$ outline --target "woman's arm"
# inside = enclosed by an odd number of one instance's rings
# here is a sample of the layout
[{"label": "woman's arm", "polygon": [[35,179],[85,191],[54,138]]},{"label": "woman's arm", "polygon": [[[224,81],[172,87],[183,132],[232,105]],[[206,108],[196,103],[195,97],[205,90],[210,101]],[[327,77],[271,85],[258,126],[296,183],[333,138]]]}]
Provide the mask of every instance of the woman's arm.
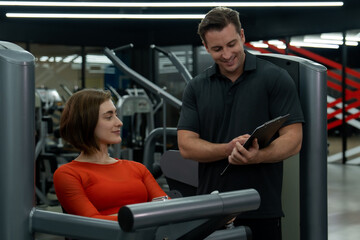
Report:
[{"label": "woman's arm", "polygon": [[67,213],[86,217],[99,218],[97,219],[112,220],[117,221],[117,214],[113,216],[104,215],[100,214],[98,210],[94,206],[88,198],[86,194],[79,178],[72,173],[60,168],[55,171],[54,176],[54,185],[57,197],[61,205]]}]

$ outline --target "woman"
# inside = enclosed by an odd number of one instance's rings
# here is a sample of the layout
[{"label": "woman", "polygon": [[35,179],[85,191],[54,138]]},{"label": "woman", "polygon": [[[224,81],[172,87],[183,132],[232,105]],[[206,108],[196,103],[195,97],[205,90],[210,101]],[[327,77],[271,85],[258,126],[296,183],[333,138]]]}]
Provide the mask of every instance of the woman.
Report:
[{"label": "woman", "polygon": [[67,141],[81,151],[80,155],[71,162],[61,166],[54,172],[54,184],[56,193],[59,201],[66,212],[72,214],[83,216],[117,221],[117,214],[120,208],[125,205],[150,201],[154,198],[166,195],[146,167],[138,162],[113,158],[108,155],[108,145],[113,144],[117,144],[121,142],[121,134],[120,129],[123,124],[116,114],[116,108],[112,102],[110,92],[101,90],[85,89],[72,95],[68,101],[63,111],[60,122],[60,133],[63,139]]}]

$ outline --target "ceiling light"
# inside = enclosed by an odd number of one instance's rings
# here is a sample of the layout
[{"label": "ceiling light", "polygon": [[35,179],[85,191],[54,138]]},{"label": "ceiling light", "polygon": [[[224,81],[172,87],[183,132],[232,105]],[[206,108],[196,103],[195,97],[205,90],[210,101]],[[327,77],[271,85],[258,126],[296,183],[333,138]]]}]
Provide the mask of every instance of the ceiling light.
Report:
[{"label": "ceiling light", "polygon": [[329,44],[310,43],[308,43],[300,41],[291,41],[290,44],[291,46],[300,47],[308,47],[319,48],[323,48],[338,49],[339,47],[339,45]]},{"label": "ceiling light", "polygon": [[51,13],[6,13],[6,17],[13,18],[51,18],[62,19],[66,18],[73,19],[200,19],[204,18],[205,14],[75,14],[55,13],[57,14]]},{"label": "ceiling light", "polygon": [[75,60],[78,56],[79,55],[72,55],[65,57],[63,60],[64,63],[69,63]]},{"label": "ceiling light", "polygon": [[[342,45],[344,41],[340,40],[322,39],[314,38],[306,38],[305,36],[304,41],[304,42],[308,43],[312,43],[327,44]],[[359,44],[355,41],[346,41],[345,44],[349,46],[356,46]]]},{"label": "ceiling light", "polygon": [[[322,39],[339,40],[343,40],[343,34],[341,33],[324,33],[320,35],[321,40]],[[345,39],[348,41],[355,41],[359,42],[360,40],[360,33],[356,33],[358,34],[347,34]]]},{"label": "ceiling light", "polygon": [[358,36],[346,36],[346,40],[351,41],[353,41],[360,42],[360,37]]},{"label": "ceiling light", "polygon": [[111,60],[105,56],[103,55],[98,55],[88,54],[86,57],[86,62],[89,63],[99,63],[108,64],[112,64]]},{"label": "ceiling light", "polygon": [[267,48],[269,47],[268,44],[265,43],[261,41],[251,41],[250,44],[257,48]]},{"label": "ceiling light", "polygon": [[41,56],[39,60],[39,61],[44,62],[48,60],[50,58],[47,56]]},{"label": "ceiling light", "polygon": [[270,40],[269,39],[268,44],[273,45],[280,49],[286,49],[286,44],[282,41],[278,40],[274,39],[276,40]]},{"label": "ceiling light", "polygon": [[0,6],[35,6],[58,7],[215,7],[219,6],[236,7],[339,7],[344,5],[343,1],[314,2],[72,2],[32,1],[0,1]]},{"label": "ceiling light", "polygon": [[358,42],[356,41],[345,41],[345,45],[350,46],[358,46]]},{"label": "ceiling light", "polygon": [[284,44],[284,42],[279,40],[273,39],[275,40],[269,40],[268,43],[272,45],[280,45]]},{"label": "ceiling light", "polygon": [[304,40],[304,42],[311,43],[329,44],[342,45],[343,43],[343,41],[341,40],[324,39],[318,38],[311,38],[305,37]]}]

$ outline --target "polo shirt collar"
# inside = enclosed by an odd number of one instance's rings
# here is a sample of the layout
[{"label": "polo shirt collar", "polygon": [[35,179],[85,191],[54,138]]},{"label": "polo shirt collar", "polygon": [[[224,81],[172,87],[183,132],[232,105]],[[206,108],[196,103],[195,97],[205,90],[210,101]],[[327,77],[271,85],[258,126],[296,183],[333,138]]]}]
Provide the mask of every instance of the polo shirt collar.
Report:
[{"label": "polo shirt collar", "polygon": [[[245,61],[244,72],[251,71],[256,69],[256,56],[252,54],[246,50],[245,49],[246,58],[245,56]],[[209,68],[209,72],[210,76],[214,76],[219,75],[217,76],[222,76],[219,69],[218,65],[215,63]]]},{"label": "polo shirt collar", "polygon": [[252,54],[246,50],[245,51],[246,56],[245,61],[244,72],[249,71],[255,70],[256,68],[256,56]]}]

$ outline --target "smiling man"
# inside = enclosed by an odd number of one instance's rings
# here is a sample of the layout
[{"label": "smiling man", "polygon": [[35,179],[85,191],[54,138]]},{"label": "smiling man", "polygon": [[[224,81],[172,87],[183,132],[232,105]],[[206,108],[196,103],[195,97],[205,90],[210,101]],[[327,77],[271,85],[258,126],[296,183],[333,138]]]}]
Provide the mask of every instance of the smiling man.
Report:
[{"label": "smiling man", "polygon": [[[245,35],[240,22],[238,12],[228,8],[218,7],[211,10],[199,24],[198,33],[206,49],[216,63],[197,76],[189,82],[184,91],[182,108],[178,125],[178,140],[180,152],[184,158],[191,159],[199,162],[199,181],[198,194],[206,194],[216,190],[222,192],[252,188],[256,189],[259,193],[261,198],[261,204],[258,210],[243,213],[236,218],[235,225],[245,225],[251,228],[254,240],[263,239],[281,239],[281,219],[284,215],[282,210],[281,199],[283,164],[284,160],[300,151],[302,139],[302,124],[304,120],[295,85],[288,73],[275,65],[259,58],[244,49]],[[256,127],[272,119],[287,114],[291,115],[279,131],[276,139],[264,148],[259,148],[256,138],[250,148],[246,149],[242,146]],[[228,164],[232,167],[222,174]]]}]

